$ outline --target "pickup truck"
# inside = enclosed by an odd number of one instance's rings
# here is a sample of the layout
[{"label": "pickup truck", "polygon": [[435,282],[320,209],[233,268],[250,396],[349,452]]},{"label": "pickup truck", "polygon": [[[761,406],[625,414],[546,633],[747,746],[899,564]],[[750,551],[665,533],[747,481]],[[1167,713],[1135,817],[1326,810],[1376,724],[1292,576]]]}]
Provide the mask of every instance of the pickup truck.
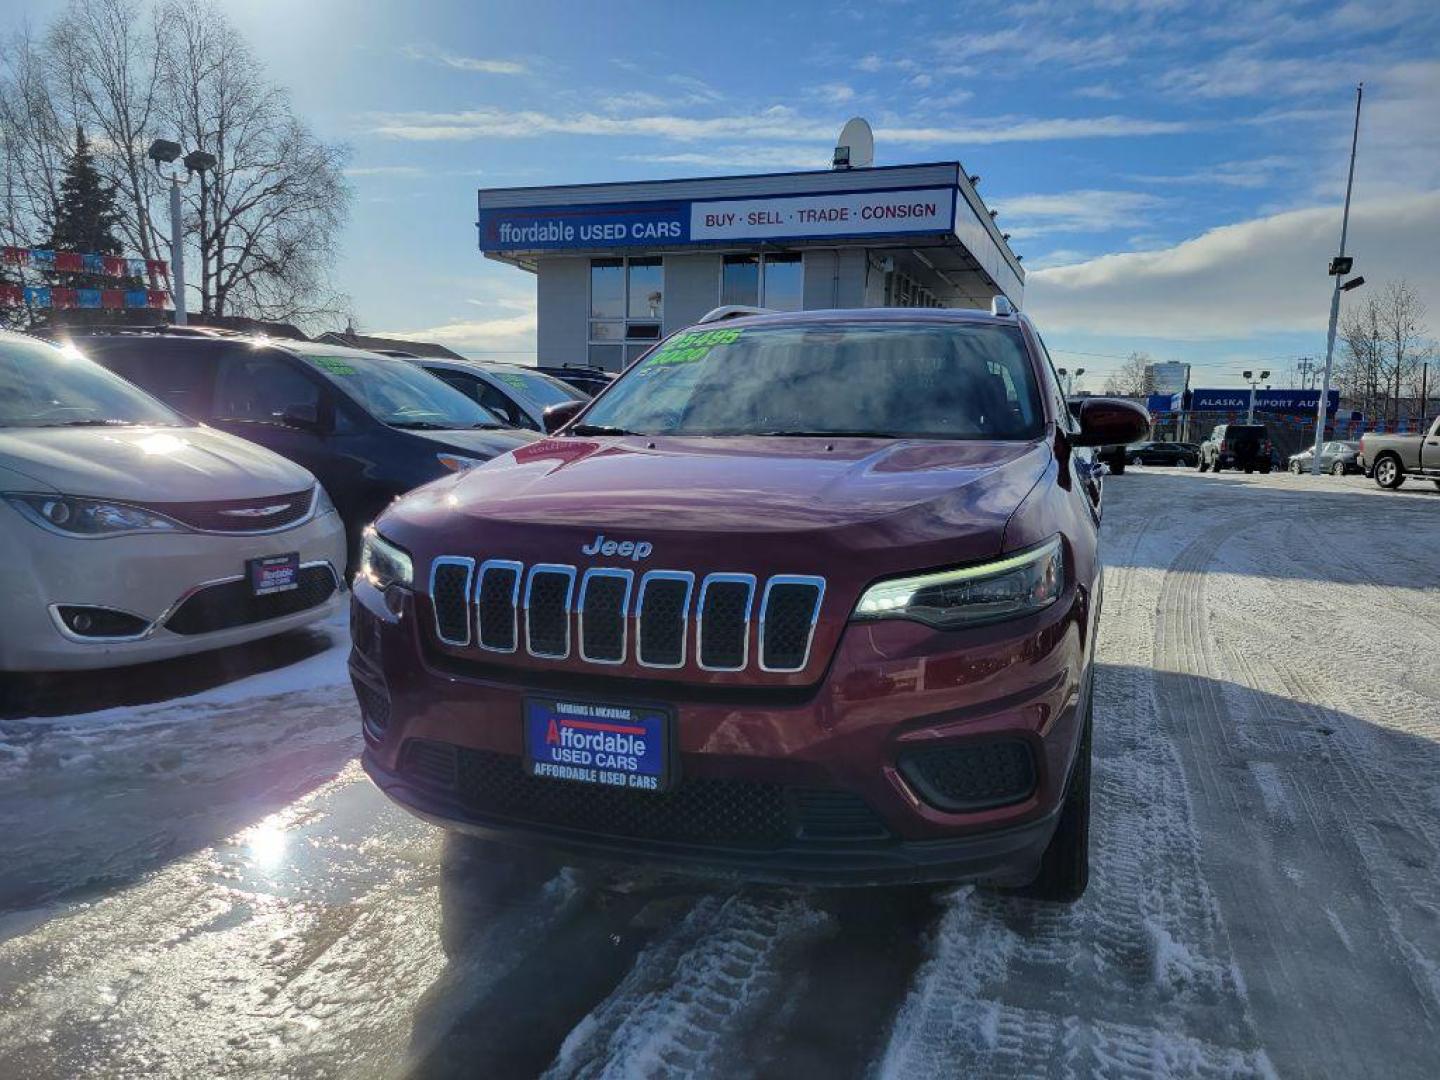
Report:
[{"label": "pickup truck", "polygon": [[1429,478],[1440,488],[1440,418],[1437,418],[1426,434],[1407,435],[1365,434],[1361,437],[1358,461],[1367,476],[1372,476],[1379,486],[1390,489],[1399,488],[1409,476]]}]

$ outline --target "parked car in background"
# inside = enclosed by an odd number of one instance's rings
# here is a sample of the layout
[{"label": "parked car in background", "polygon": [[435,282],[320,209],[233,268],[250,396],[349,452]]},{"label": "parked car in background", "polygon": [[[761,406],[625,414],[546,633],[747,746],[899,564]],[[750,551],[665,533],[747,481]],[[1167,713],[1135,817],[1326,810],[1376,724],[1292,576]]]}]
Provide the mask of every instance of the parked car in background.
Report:
[{"label": "parked car in background", "polygon": [[1201,472],[1211,471],[1218,472],[1225,468],[1243,469],[1247,473],[1254,472],[1269,473],[1274,465],[1273,448],[1265,424],[1218,424],[1201,446],[1198,467]]},{"label": "parked car in background", "polygon": [[392,798],[428,819],[465,831],[584,856],[666,864],[737,878],[864,884],[956,880],[1009,884],[1051,901],[1075,901],[1087,886],[1095,637],[1100,609],[1099,506],[1080,474],[1079,448],[1130,442],[1148,431],[1149,415],[1130,402],[1088,398],[1074,421],[1028,318],[967,311],[881,309],[772,314],[701,326],[669,337],[550,438],[395,502],[370,530],[354,595],[351,670],[362,712],[365,769]]},{"label": "parked car in background", "polygon": [[[1321,446],[1321,471],[1338,476],[1361,471],[1357,461],[1359,446],[1359,442],[1343,441],[1326,441]],[[1289,456],[1288,465],[1290,472],[1297,474],[1310,472],[1314,456],[1313,446]]]},{"label": "parked car in background", "polygon": [[585,401],[591,396],[574,386],[537,370],[514,364],[428,358],[416,358],[413,362],[493,413],[509,426],[539,432],[544,430],[543,417],[546,408],[568,401]]},{"label": "parked car in background", "polygon": [[362,529],[396,496],[440,476],[477,465],[535,438],[535,433],[506,428],[494,414],[405,360],[337,346],[234,335],[198,337],[124,333],[92,335],[74,340],[86,354],[189,416],[255,442],[311,470],[330,493],[349,532],[352,557],[358,553]]},{"label": "parked car in background", "polygon": [[1198,449],[1192,444],[1169,442],[1142,442],[1127,448],[1127,460],[1130,465],[1195,467],[1199,461]]},{"label": "parked car in background", "polygon": [[0,671],[42,671],[110,667],[162,659],[241,643],[303,626],[329,614],[339,602],[346,552],[344,528],[324,490],[307,470],[251,442],[195,424],[74,350],[0,331],[0,542],[5,550],[0,576],[6,611],[0,622]]},{"label": "parked car in background", "polygon": [[560,365],[539,365],[534,369],[570,384],[590,396],[594,396],[607,387],[616,378],[615,374],[600,367],[567,363]]},{"label": "parked car in background", "polygon": [[1426,433],[1411,435],[1364,433],[1360,439],[1357,459],[1365,474],[1373,477],[1379,486],[1392,489],[1400,487],[1408,477],[1429,478],[1440,488],[1440,418],[1437,418]]}]

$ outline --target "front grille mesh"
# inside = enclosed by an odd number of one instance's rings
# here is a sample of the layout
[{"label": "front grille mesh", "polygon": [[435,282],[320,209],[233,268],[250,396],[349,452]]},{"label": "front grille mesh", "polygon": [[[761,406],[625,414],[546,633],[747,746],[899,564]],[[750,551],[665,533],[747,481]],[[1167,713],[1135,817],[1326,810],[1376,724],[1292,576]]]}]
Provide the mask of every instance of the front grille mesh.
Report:
[{"label": "front grille mesh", "polygon": [[477,602],[480,643],[484,648],[511,653],[516,650],[516,606],[520,569],[517,565],[489,566],[483,571],[478,588]]},{"label": "front grille mesh", "polygon": [[771,849],[797,843],[825,844],[888,840],[892,836],[863,799],[854,793],[794,788],[765,783],[684,776],[673,790],[662,793],[645,793],[528,776],[516,756],[471,749],[429,740],[407,739],[401,758],[401,772],[415,784],[452,796],[477,815],[548,827],[570,828],[616,838]]},{"label": "front grille mesh", "polygon": [[641,588],[638,644],[637,651],[640,664],[656,667],[681,667],[685,658],[685,638],[691,583],[687,579],[654,577],[643,582]]},{"label": "front grille mesh", "polygon": [[1036,779],[1033,757],[1028,744],[1018,740],[1008,739],[968,745],[960,745],[913,752],[900,758],[900,771],[926,801],[942,809],[955,810],[973,810],[1010,804],[1028,797],[1035,787]]},{"label": "front grille mesh", "polygon": [[298,613],[323,604],[337,590],[334,574],[328,564],[301,567],[295,589],[255,597],[248,579],[239,579],[207,586],[194,593],[181,604],[165,623],[167,629],[182,635],[194,635],[232,628]]},{"label": "front grille mesh", "polygon": [[763,617],[764,621],[762,656],[762,666],[768,670],[791,671],[802,668],[808,653],[811,635],[821,596],[822,585],[815,581],[772,580],[768,589]]},{"label": "front grille mesh", "polygon": [[688,571],[656,570],[639,575],[625,567],[595,567],[581,574],[574,565],[541,563],[527,567],[519,562],[499,559],[479,563],[457,556],[444,556],[431,563],[431,600],[435,614],[434,636],[445,646],[509,653],[521,650],[536,658],[562,660],[576,654],[587,663],[620,664],[631,661],[652,669],[683,669],[689,664],[708,671],[743,671],[756,662],[750,645],[758,626],[760,667],[771,672],[797,672],[805,670],[824,594],[824,579],[783,574],[769,579],[762,592],[754,575],[736,573],[711,573],[696,586],[696,575]]},{"label": "front grille mesh", "polygon": [[586,579],[580,603],[582,614],[582,629],[581,652],[583,658],[590,662],[617,663],[624,661],[626,641],[625,624],[628,578],[617,574],[592,575]]},{"label": "front grille mesh", "polygon": [[555,570],[536,568],[531,570],[528,586],[526,621],[529,651],[539,657],[564,658],[569,654],[569,626],[571,593],[573,585],[573,574]]}]

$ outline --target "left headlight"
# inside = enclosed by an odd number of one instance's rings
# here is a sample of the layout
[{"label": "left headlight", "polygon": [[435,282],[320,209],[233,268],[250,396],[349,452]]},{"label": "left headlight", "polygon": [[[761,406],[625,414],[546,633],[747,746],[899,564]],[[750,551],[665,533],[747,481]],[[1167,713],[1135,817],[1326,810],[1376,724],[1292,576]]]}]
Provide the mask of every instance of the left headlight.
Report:
[{"label": "left headlight", "polygon": [[410,587],[413,582],[413,561],[406,551],[381,537],[372,526],[365,530],[363,537],[359,573],[378,589],[384,590],[395,584]]},{"label": "left headlight", "polygon": [[69,537],[102,537],[141,533],[189,531],[177,521],[143,508],[122,503],[60,495],[13,493],[3,497],[32,522],[52,532]]},{"label": "left headlight", "polygon": [[1043,610],[1058,599],[1065,585],[1061,539],[1057,536],[1036,547],[988,563],[879,582],[866,589],[853,614],[854,620],[909,619],[940,629],[958,629],[1012,618]]}]

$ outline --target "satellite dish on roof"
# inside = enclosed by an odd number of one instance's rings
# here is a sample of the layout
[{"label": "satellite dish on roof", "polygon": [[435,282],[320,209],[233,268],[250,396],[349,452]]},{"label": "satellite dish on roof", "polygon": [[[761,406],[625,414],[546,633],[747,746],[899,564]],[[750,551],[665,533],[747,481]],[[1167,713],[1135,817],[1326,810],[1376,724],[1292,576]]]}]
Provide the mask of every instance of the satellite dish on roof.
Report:
[{"label": "satellite dish on roof", "polygon": [[838,170],[843,169],[872,167],[874,160],[874,143],[872,129],[864,118],[856,117],[847,121],[840,134],[834,153],[833,168]]}]

